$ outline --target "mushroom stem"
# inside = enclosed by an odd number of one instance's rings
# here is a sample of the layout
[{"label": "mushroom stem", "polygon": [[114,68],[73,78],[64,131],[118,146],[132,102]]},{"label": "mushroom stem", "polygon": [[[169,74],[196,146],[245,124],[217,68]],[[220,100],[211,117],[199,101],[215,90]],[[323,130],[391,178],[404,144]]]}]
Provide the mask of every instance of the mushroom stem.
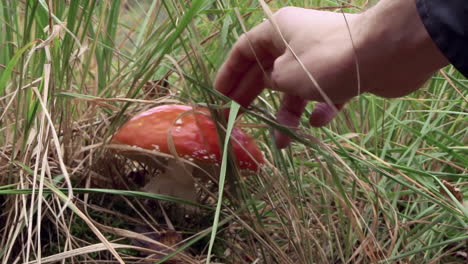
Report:
[{"label": "mushroom stem", "polygon": [[193,169],[191,165],[184,164],[182,161],[174,159],[170,159],[167,164],[165,171],[150,180],[143,188],[144,191],[159,194],[170,196],[178,198],[189,201],[196,202],[197,198],[194,179],[192,175]]}]

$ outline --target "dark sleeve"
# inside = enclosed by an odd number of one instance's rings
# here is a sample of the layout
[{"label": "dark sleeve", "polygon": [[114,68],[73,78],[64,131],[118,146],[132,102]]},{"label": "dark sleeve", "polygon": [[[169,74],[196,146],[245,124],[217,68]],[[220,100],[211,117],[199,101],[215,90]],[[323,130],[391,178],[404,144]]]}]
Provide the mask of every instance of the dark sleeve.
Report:
[{"label": "dark sleeve", "polygon": [[419,14],[429,34],[441,51],[454,66],[466,77],[468,77],[468,0],[416,0],[416,3]]}]

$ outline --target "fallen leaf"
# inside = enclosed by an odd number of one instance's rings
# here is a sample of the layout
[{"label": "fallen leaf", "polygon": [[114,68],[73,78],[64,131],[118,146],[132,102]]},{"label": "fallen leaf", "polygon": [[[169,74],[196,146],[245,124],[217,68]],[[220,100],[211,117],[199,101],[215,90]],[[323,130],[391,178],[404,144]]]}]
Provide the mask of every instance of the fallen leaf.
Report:
[{"label": "fallen leaf", "polygon": [[[462,203],[463,201],[463,194],[460,189],[456,187],[452,184],[445,180],[441,180],[442,183],[458,201]],[[439,189],[440,193],[446,197],[450,199],[450,195],[446,192],[444,188],[441,186]]]}]

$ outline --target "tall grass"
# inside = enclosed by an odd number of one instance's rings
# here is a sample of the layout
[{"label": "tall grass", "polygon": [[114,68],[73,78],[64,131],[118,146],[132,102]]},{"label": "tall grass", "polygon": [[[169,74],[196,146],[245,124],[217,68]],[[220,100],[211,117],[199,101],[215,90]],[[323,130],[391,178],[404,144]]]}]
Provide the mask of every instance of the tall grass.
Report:
[{"label": "tall grass", "polygon": [[[0,256],[2,263],[162,262],[189,263],[463,263],[468,259],[467,154],[467,81],[451,67],[445,68],[417,92],[404,98],[387,100],[366,94],[352,101],[334,122],[322,129],[310,128],[305,118],[299,131],[289,131],[275,123],[273,117],[279,103],[280,94],[267,90],[243,116],[240,125],[257,138],[268,162],[257,175],[246,175],[237,171],[230,160],[221,179],[229,185],[219,200],[216,186],[195,212],[186,212],[177,199],[141,192],[136,177],[151,174],[149,168],[113,154],[106,147],[109,138],[122,122],[135,113],[158,104],[177,102],[208,105],[215,113],[227,100],[212,89],[212,81],[227,52],[242,32],[242,24],[250,28],[262,20],[264,12],[257,1],[181,1],[92,0],[74,1],[48,0],[0,1],[2,24],[0,35],[0,199],[1,203]],[[339,12],[342,1],[287,1],[270,1],[272,11],[287,5],[330,9]],[[297,140],[287,150],[278,150],[273,143],[272,129],[280,129]],[[368,1],[350,1],[344,11],[359,12]],[[171,207],[157,201],[171,202]]]}]

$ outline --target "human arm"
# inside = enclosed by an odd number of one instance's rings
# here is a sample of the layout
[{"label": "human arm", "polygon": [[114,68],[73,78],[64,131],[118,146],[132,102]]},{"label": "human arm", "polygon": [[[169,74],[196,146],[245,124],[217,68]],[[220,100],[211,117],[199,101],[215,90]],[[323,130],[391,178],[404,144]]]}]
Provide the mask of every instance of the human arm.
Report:
[{"label": "human arm", "polygon": [[[418,15],[415,2],[410,0],[382,0],[374,7],[360,14],[347,14],[318,11],[292,7],[284,8],[274,14],[273,19],[282,34],[282,38],[270,21],[265,21],[240,37],[234,46],[227,59],[219,71],[215,81],[215,88],[244,106],[248,106],[260,93],[266,87],[284,93],[282,104],[277,114],[277,122],[290,127],[297,127],[308,100],[326,102],[318,105],[309,118],[311,125],[322,126],[332,119],[336,113],[334,105],[341,106],[355,96],[367,92],[386,97],[396,97],[405,95],[419,88],[435,71],[448,63],[431,39]],[[279,147],[286,147],[290,139],[277,132],[276,141]]]}]

